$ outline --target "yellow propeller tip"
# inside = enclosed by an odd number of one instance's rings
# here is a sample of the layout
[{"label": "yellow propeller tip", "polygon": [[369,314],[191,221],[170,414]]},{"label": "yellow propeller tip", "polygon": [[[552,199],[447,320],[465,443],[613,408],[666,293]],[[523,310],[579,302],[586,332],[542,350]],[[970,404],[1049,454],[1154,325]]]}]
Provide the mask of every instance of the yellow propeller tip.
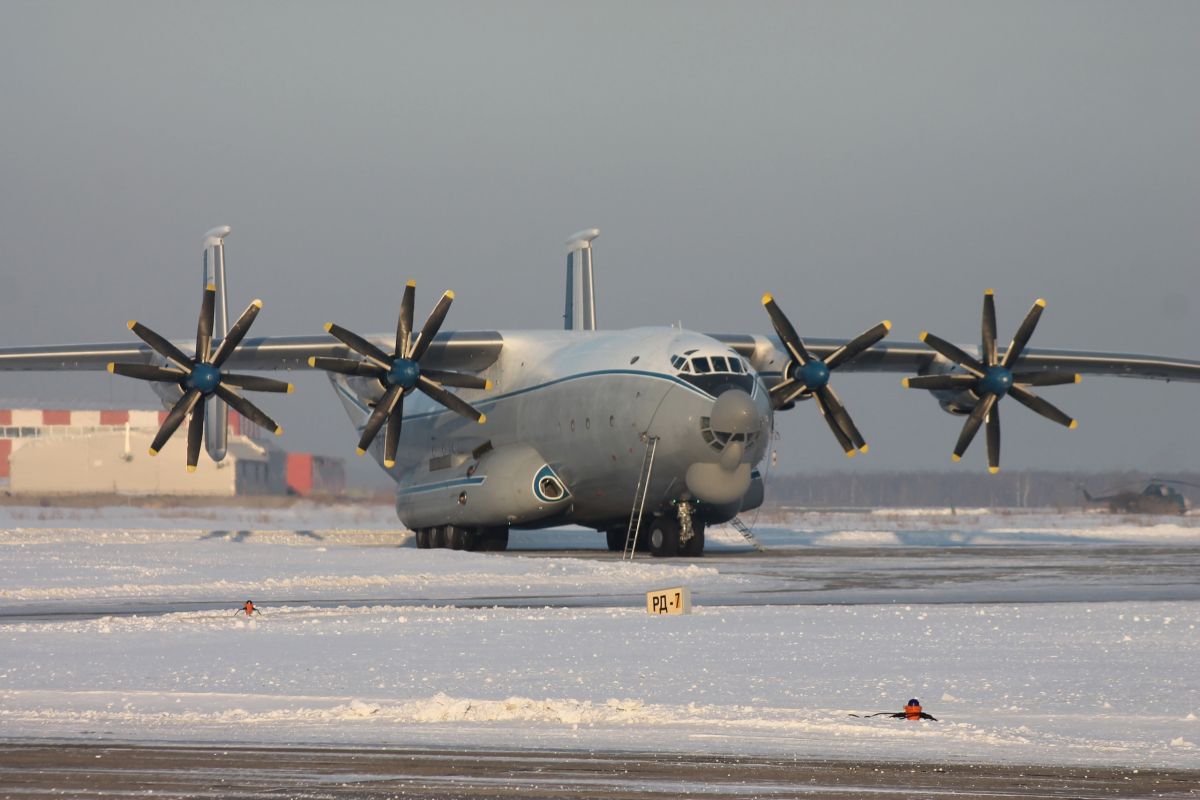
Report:
[{"label": "yellow propeller tip", "polygon": [[444,293],[447,298],[451,300],[455,299],[455,292],[452,290],[448,290]]},{"label": "yellow propeller tip", "polygon": [[1072,430],[1076,429],[1078,426],[1078,421],[1073,419],[1072,419],[1068,427]]},{"label": "yellow propeller tip", "polygon": [[762,297],[762,301],[761,301],[764,306],[772,302],[773,302],[773,297],[771,293],[764,293]]},{"label": "yellow propeller tip", "polygon": [[206,286],[206,291],[215,292],[216,288],[215,283],[208,283]]},{"label": "yellow propeller tip", "polygon": [[385,460],[384,463],[385,468],[392,469],[395,465],[395,461],[389,460]]},{"label": "yellow propeller tip", "polygon": [[149,455],[153,457],[157,455],[159,451],[153,448],[150,448],[148,452],[149,452]]},{"label": "yellow propeller tip", "polygon": [[954,462],[958,462],[962,459],[961,458],[960,456],[956,454],[952,454],[952,461]]},{"label": "yellow propeller tip", "polygon": [[485,424],[487,420],[487,418],[486,414],[481,414],[478,420],[478,424]]},{"label": "yellow propeller tip", "polygon": [[280,436],[283,434],[283,430],[282,426],[276,426],[274,433],[276,436]]},{"label": "yellow propeller tip", "polygon": [[893,326],[892,322],[889,320],[883,320],[881,324],[884,326],[887,331],[891,330]]},{"label": "yellow propeller tip", "polygon": [[1080,383],[1082,378],[1081,374],[1075,374],[1074,378],[1075,382],[1076,383]]},{"label": "yellow propeller tip", "polygon": [[186,468],[189,473],[193,473],[197,471],[197,467],[196,465],[192,465],[188,464]]},{"label": "yellow propeller tip", "polygon": [[1046,306],[1046,302],[1044,298],[1039,298],[1035,301],[1035,305],[1043,308]]},{"label": "yellow propeller tip", "polygon": [[997,474],[1000,470],[1001,469],[997,466],[990,466],[989,465],[988,470],[990,474]]},{"label": "yellow propeller tip", "polygon": [[325,331],[327,332],[331,331],[332,327],[333,327],[334,323],[330,322],[331,323],[327,323],[323,326]]},{"label": "yellow propeller tip", "polygon": [[263,306],[263,300],[255,298],[257,299],[252,300],[251,305],[256,308],[261,309]]},{"label": "yellow propeller tip", "polygon": [[845,453],[848,458],[854,458],[857,454],[857,450],[852,449],[845,452]]},{"label": "yellow propeller tip", "polygon": [[869,450],[869,446],[868,444],[864,444],[860,449],[859,447],[859,452],[866,454]]},{"label": "yellow propeller tip", "polygon": [[910,386],[909,377],[908,379],[907,377],[902,379],[902,387],[905,388],[909,388]]},{"label": "yellow propeller tip", "polygon": [[415,288],[416,284],[415,280],[408,280],[406,284],[407,287]]},{"label": "yellow propeller tip", "polygon": [[286,392],[289,393],[294,393],[295,389],[295,385],[288,382]]},{"label": "yellow propeller tip", "polygon": [[921,331],[918,337],[920,341],[925,342],[925,341],[928,336],[929,335],[927,331]]},{"label": "yellow propeller tip", "polygon": [[362,448],[356,448],[356,455],[361,456],[365,454],[366,450]]},{"label": "yellow propeller tip", "polygon": [[135,320],[129,320],[127,323],[127,328],[131,329],[131,330],[137,325],[137,321]]},{"label": "yellow propeller tip", "polygon": [[307,362],[310,367],[316,367],[316,357],[312,357],[308,358]]},{"label": "yellow propeller tip", "polygon": [[994,290],[990,288],[984,290],[984,292],[985,296],[989,296],[994,295]]},{"label": "yellow propeller tip", "polygon": [[484,390],[491,390],[493,387],[493,383],[489,380],[485,380],[485,383]]},{"label": "yellow propeller tip", "polygon": [[106,367],[107,371],[111,373],[115,373],[115,366],[116,366],[114,362],[109,362]]}]

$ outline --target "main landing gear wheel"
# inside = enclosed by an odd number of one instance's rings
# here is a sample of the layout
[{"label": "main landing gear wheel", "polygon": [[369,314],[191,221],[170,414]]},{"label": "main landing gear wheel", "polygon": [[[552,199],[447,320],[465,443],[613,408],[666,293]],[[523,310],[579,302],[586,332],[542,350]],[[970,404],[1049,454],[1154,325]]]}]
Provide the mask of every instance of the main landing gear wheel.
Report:
[{"label": "main landing gear wheel", "polygon": [[672,557],[678,555],[680,546],[679,537],[680,532],[678,522],[666,516],[654,519],[647,534],[647,541],[651,554],[656,557]]},{"label": "main landing gear wheel", "polygon": [[690,557],[699,557],[703,555],[705,540],[705,527],[703,523],[693,521],[693,535],[689,540],[680,544],[679,551],[679,555]]},{"label": "main landing gear wheel", "polygon": [[475,536],[471,529],[455,526],[446,526],[446,546],[454,550],[465,550],[469,551],[475,549]]},{"label": "main landing gear wheel", "polygon": [[509,529],[505,526],[497,526],[495,527],[484,527],[478,530],[477,538],[477,549],[483,551],[501,552],[507,550],[509,535]]},{"label": "main landing gear wheel", "polygon": [[415,532],[415,537],[416,547],[419,549],[429,549],[431,546],[431,529],[420,529]]}]

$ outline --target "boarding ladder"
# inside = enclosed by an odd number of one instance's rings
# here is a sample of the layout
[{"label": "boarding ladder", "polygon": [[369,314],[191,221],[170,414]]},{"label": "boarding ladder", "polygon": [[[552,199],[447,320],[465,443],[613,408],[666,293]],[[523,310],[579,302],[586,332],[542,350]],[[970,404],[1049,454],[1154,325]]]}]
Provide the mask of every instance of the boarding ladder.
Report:
[{"label": "boarding ladder", "polygon": [[764,553],[766,549],[757,539],[753,534],[752,530],[736,516],[727,523],[737,531],[757,550]]},{"label": "boarding ladder", "polygon": [[646,500],[649,488],[658,437],[643,435],[646,442],[646,449],[635,493],[631,516],[627,531],[627,535],[622,555],[623,560],[627,559],[632,560],[635,552]]}]

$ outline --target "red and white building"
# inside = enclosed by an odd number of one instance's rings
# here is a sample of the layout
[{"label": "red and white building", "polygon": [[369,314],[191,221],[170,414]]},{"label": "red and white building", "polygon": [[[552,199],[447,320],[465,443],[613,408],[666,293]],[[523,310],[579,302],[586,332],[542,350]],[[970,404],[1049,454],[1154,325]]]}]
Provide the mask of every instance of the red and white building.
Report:
[{"label": "red and white building", "polygon": [[149,446],[168,412],[151,410],[0,409],[0,485],[13,494],[198,494],[207,495],[339,493],[344,487],[344,467],[341,459],[279,450],[270,437],[231,410],[229,444],[226,459],[216,464],[202,454],[196,473],[186,472],[185,435],[175,434],[156,457],[149,456]]}]

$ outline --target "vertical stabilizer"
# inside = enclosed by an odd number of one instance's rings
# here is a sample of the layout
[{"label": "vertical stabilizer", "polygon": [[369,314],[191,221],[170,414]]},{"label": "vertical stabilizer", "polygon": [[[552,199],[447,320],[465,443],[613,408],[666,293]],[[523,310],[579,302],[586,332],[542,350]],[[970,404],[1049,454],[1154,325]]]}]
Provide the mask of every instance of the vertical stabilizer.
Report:
[{"label": "vertical stabilizer", "polygon": [[[213,338],[223,340],[228,333],[228,313],[223,240],[231,231],[230,226],[219,226],[206,233],[204,241],[204,286],[215,285],[216,289]],[[205,411],[205,443],[208,454],[216,462],[220,462],[227,453],[228,406],[213,396],[208,399]]]},{"label": "vertical stabilizer", "polygon": [[592,268],[592,242],[600,233],[599,229],[589,229],[577,233],[567,241],[566,297],[565,301],[564,328],[568,330],[596,330],[596,320],[593,273]]}]

